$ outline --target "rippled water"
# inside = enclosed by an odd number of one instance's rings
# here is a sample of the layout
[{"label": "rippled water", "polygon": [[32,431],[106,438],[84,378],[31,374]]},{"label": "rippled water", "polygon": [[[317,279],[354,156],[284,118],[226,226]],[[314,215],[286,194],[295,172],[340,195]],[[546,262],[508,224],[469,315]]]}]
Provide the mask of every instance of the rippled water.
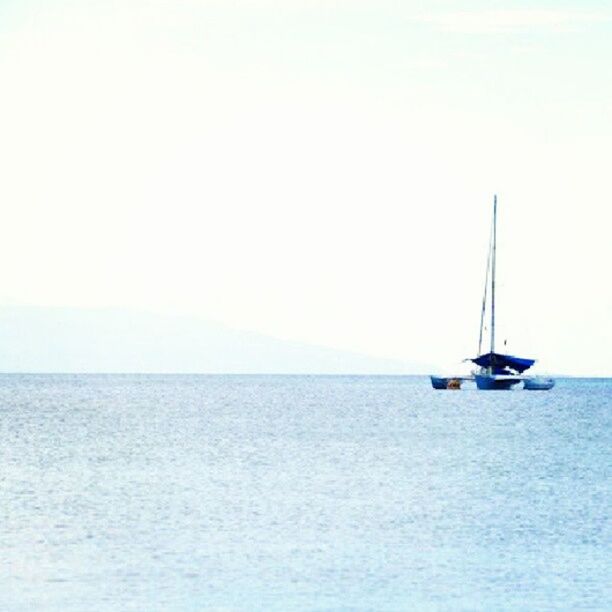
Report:
[{"label": "rippled water", "polygon": [[0,377],[0,500],[0,609],[5,610],[309,610],[604,609],[612,606],[609,517],[612,380],[561,380],[552,392],[434,392],[425,378],[393,377],[254,376],[5,375]]}]

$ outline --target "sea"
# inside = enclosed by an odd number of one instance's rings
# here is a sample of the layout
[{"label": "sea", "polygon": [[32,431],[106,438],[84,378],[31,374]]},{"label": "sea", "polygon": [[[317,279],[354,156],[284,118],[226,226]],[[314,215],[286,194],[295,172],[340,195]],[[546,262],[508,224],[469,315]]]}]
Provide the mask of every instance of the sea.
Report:
[{"label": "sea", "polygon": [[0,375],[0,611],[197,611],[612,610],[611,450],[612,446],[612,379],[560,379],[553,391],[434,391],[426,377],[376,376],[104,375]]}]

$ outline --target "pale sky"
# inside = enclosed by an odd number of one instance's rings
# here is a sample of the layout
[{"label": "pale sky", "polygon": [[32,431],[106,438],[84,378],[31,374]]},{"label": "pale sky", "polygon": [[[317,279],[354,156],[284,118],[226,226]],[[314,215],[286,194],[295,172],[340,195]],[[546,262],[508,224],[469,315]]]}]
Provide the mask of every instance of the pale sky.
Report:
[{"label": "pale sky", "polygon": [[124,307],[164,313],[193,315],[284,339],[445,366],[475,354],[493,193],[499,196],[498,306],[500,337],[508,339],[508,352],[539,359],[542,370],[572,374],[612,375],[611,207],[612,203],[612,6],[609,1],[535,1],[530,2],[345,0],[120,0],[0,0],[0,242],[2,303],[83,307]]}]

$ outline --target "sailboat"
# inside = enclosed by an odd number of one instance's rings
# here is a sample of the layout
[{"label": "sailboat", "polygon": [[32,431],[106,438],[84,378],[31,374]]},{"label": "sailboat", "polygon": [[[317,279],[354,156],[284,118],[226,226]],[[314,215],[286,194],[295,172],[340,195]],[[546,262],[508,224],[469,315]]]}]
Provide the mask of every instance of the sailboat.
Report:
[{"label": "sailboat", "polygon": [[[523,374],[534,365],[536,360],[496,352],[495,341],[495,319],[497,236],[497,196],[494,196],[493,209],[493,220],[486,273],[485,286],[481,314],[480,329],[478,349],[478,356],[467,360],[478,366],[478,370],[473,371],[471,376],[454,376],[450,377],[430,376],[433,389],[459,389],[463,381],[475,381],[479,390],[507,390],[522,382],[526,390],[547,390],[552,388],[556,382],[552,378],[527,375]],[[485,315],[490,288],[490,308],[491,318],[490,341],[490,349],[487,353],[482,352]]]},{"label": "sailboat", "polygon": [[[478,356],[470,360],[480,368],[472,374],[479,390],[507,390],[523,381],[525,389],[538,389],[545,390],[554,387],[554,379],[524,376],[524,372],[534,365],[535,360],[496,352],[495,341],[495,318],[497,238],[497,196],[494,196],[493,211],[493,220],[491,242],[487,264],[487,270],[481,316]],[[491,314],[490,349],[488,353],[482,353],[483,330],[489,284],[490,275]]]}]

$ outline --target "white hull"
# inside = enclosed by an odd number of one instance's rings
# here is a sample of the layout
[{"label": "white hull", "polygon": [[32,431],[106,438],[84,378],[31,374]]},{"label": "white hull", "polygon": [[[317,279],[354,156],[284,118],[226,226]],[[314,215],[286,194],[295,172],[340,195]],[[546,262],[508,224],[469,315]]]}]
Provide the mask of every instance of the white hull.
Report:
[{"label": "white hull", "polygon": [[534,377],[525,379],[524,384],[524,389],[529,390],[549,390],[553,388],[555,384],[555,380],[553,378],[545,377]]}]

